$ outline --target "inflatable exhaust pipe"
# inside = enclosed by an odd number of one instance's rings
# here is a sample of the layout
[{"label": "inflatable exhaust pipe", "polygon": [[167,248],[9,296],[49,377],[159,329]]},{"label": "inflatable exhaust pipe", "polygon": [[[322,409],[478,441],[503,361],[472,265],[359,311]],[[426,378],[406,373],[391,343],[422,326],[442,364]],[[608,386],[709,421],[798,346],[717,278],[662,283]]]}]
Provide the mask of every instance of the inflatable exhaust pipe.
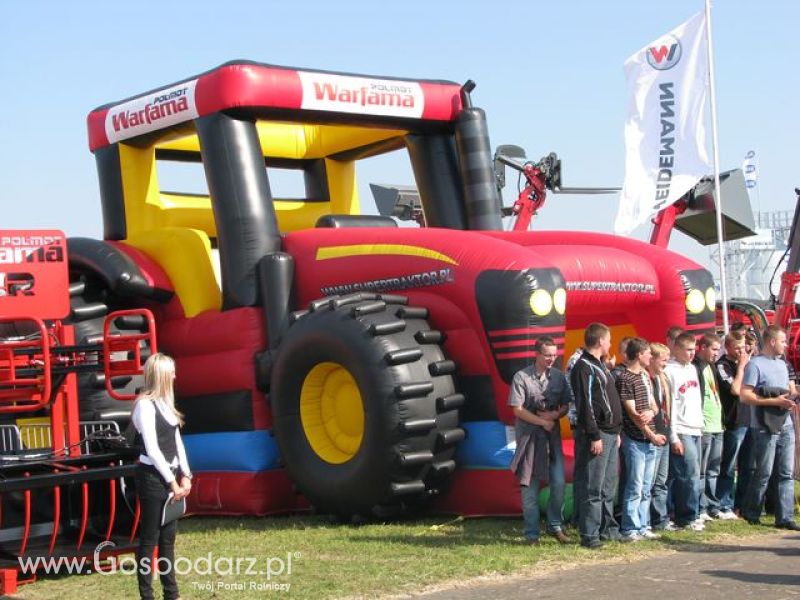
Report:
[{"label": "inflatable exhaust pipe", "polygon": [[469,79],[461,88],[461,97],[463,108],[456,121],[455,136],[462,177],[468,230],[502,230],[500,195],[497,188],[493,164],[493,154],[489,139],[486,115],[482,109],[473,107],[469,93],[475,88],[475,83]]},{"label": "inflatable exhaust pipe", "polygon": [[289,315],[294,302],[293,298],[294,260],[292,256],[283,252],[274,252],[263,257],[258,264],[258,275],[259,287],[265,320],[268,345],[267,351],[258,354],[256,358],[257,366],[257,385],[263,392],[268,390],[272,367],[279,344],[289,325]]}]

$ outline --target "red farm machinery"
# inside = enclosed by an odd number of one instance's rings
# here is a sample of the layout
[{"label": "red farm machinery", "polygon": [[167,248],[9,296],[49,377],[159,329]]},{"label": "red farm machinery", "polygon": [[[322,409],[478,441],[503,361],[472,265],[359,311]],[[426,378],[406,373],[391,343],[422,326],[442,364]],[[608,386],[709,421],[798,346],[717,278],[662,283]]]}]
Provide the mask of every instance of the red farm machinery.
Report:
[{"label": "red farm machinery", "polygon": [[139,508],[129,486],[136,459],[125,447],[121,429],[127,421],[118,414],[84,414],[79,406],[78,387],[128,403],[134,397],[127,389],[138,381],[144,359],[156,348],[153,314],[141,308],[104,314],[99,332],[85,335],[73,320],[97,308],[69,301],[83,292],[81,282],[69,283],[66,239],[61,231],[0,231],[0,461],[0,566],[3,576],[3,593],[13,591],[18,570],[25,576],[36,576],[24,566],[39,558],[92,556],[99,543],[110,541],[109,550],[126,551],[135,542]]}]

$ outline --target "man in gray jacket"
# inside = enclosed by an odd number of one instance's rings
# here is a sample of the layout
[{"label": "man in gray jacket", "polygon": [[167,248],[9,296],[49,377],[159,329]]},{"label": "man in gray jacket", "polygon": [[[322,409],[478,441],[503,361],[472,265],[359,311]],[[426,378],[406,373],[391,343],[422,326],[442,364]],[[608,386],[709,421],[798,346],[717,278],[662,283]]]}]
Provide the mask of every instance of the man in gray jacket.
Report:
[{"label": "man in gray jacket", "polygon": [[512,407],[516,420],[515,425],[516,451],[510,467],[519,481],[521,491],[525,539],[532,544],[539,543],[539,508],[538,499],[540,482],[545,481],[549,483],[549,498],[547,510],[547,532],[563,544],[569,541],[563,530],[563,512],[565,484],[564,462],[559,421],[566,414],[572,398],[572,392],[563,373],[552,366],[557,357],[557,345],[551,337],[540,337],[533,348],[537,354],[533,365],[516,373],[511,384],[508,403]]}]

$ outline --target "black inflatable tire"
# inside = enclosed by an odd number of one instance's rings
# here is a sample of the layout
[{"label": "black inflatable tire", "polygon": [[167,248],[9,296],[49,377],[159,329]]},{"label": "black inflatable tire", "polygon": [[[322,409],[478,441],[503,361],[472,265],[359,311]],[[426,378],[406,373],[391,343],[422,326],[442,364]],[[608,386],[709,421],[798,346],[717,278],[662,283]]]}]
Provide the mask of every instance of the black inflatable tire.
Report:
[{"label": "black inflatable tire", "polygon": [[[76,344],[96,343],[102,339],[104,319],[110,311],[121,308],[121,301],[113,297],[102,283],[90,274],[77,272],[70,272],[70,298],[71,312],[67,322],[74,326]],[[77,378],[80,419],[84,421],[106,420],[102,415],[118,413],[124,415],[115,418],[122,431],[128,422],[133,402],[115,400],[109,396],[105,389],[101,373],[78,373]],[[120,393],[130,394],[134,392],[135,383],[131,382],[127,386],[115,388]],[[113,323],[110,328],[112,333],[119,333],[119,330]]]},{"label": "black inflatable tire", "polygon": [[[457,443],[464,438],[464,430],[458,427],[458,408],[463,402],[463,396],[456,394],[453,381],[454,363],[446,359],[441,348],[442,334],[429,328],[426,309],[405,306],[405,297],[371,294],[355,294],[350,296],[327,298],[313,302],[310,311],[300,314],[289,328],[281,342],[272,374],[270,400],[274,422],[273,427],[286,469],[298,488],[318,510],[346,517],[387,515],[413,507],[440,490],[455,467],[453,457]],[[300,413],[300,393],[307,375],[315,366],[326,362],[336,362],[350,373],[358,386],[364,407],[364,424],[362,442],[351,458],[337,464],[326,461],[312,447],[305,432]]]}]

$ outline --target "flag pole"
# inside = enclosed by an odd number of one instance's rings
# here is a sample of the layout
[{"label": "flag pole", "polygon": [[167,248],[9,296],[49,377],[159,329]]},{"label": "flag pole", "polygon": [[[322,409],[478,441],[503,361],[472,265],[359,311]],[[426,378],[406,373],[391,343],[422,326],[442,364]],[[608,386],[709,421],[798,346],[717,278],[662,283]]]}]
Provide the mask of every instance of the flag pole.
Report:
[{"label": "flag pole", "polygon": [[722,223],[722,201],[719,176],[720,169],[719,164],[718,137],[716,106],[715,76],[711,19],[711,0],[705,0],[705,13],[708,53],[708,73],[710,85],[710,98],[712,121],[713,154],[714,160],[714,175],[716,219],[717,236],[719,255],[720,292],[723,322],[723,330],[726,335],[729,331],[726,272]]}]

